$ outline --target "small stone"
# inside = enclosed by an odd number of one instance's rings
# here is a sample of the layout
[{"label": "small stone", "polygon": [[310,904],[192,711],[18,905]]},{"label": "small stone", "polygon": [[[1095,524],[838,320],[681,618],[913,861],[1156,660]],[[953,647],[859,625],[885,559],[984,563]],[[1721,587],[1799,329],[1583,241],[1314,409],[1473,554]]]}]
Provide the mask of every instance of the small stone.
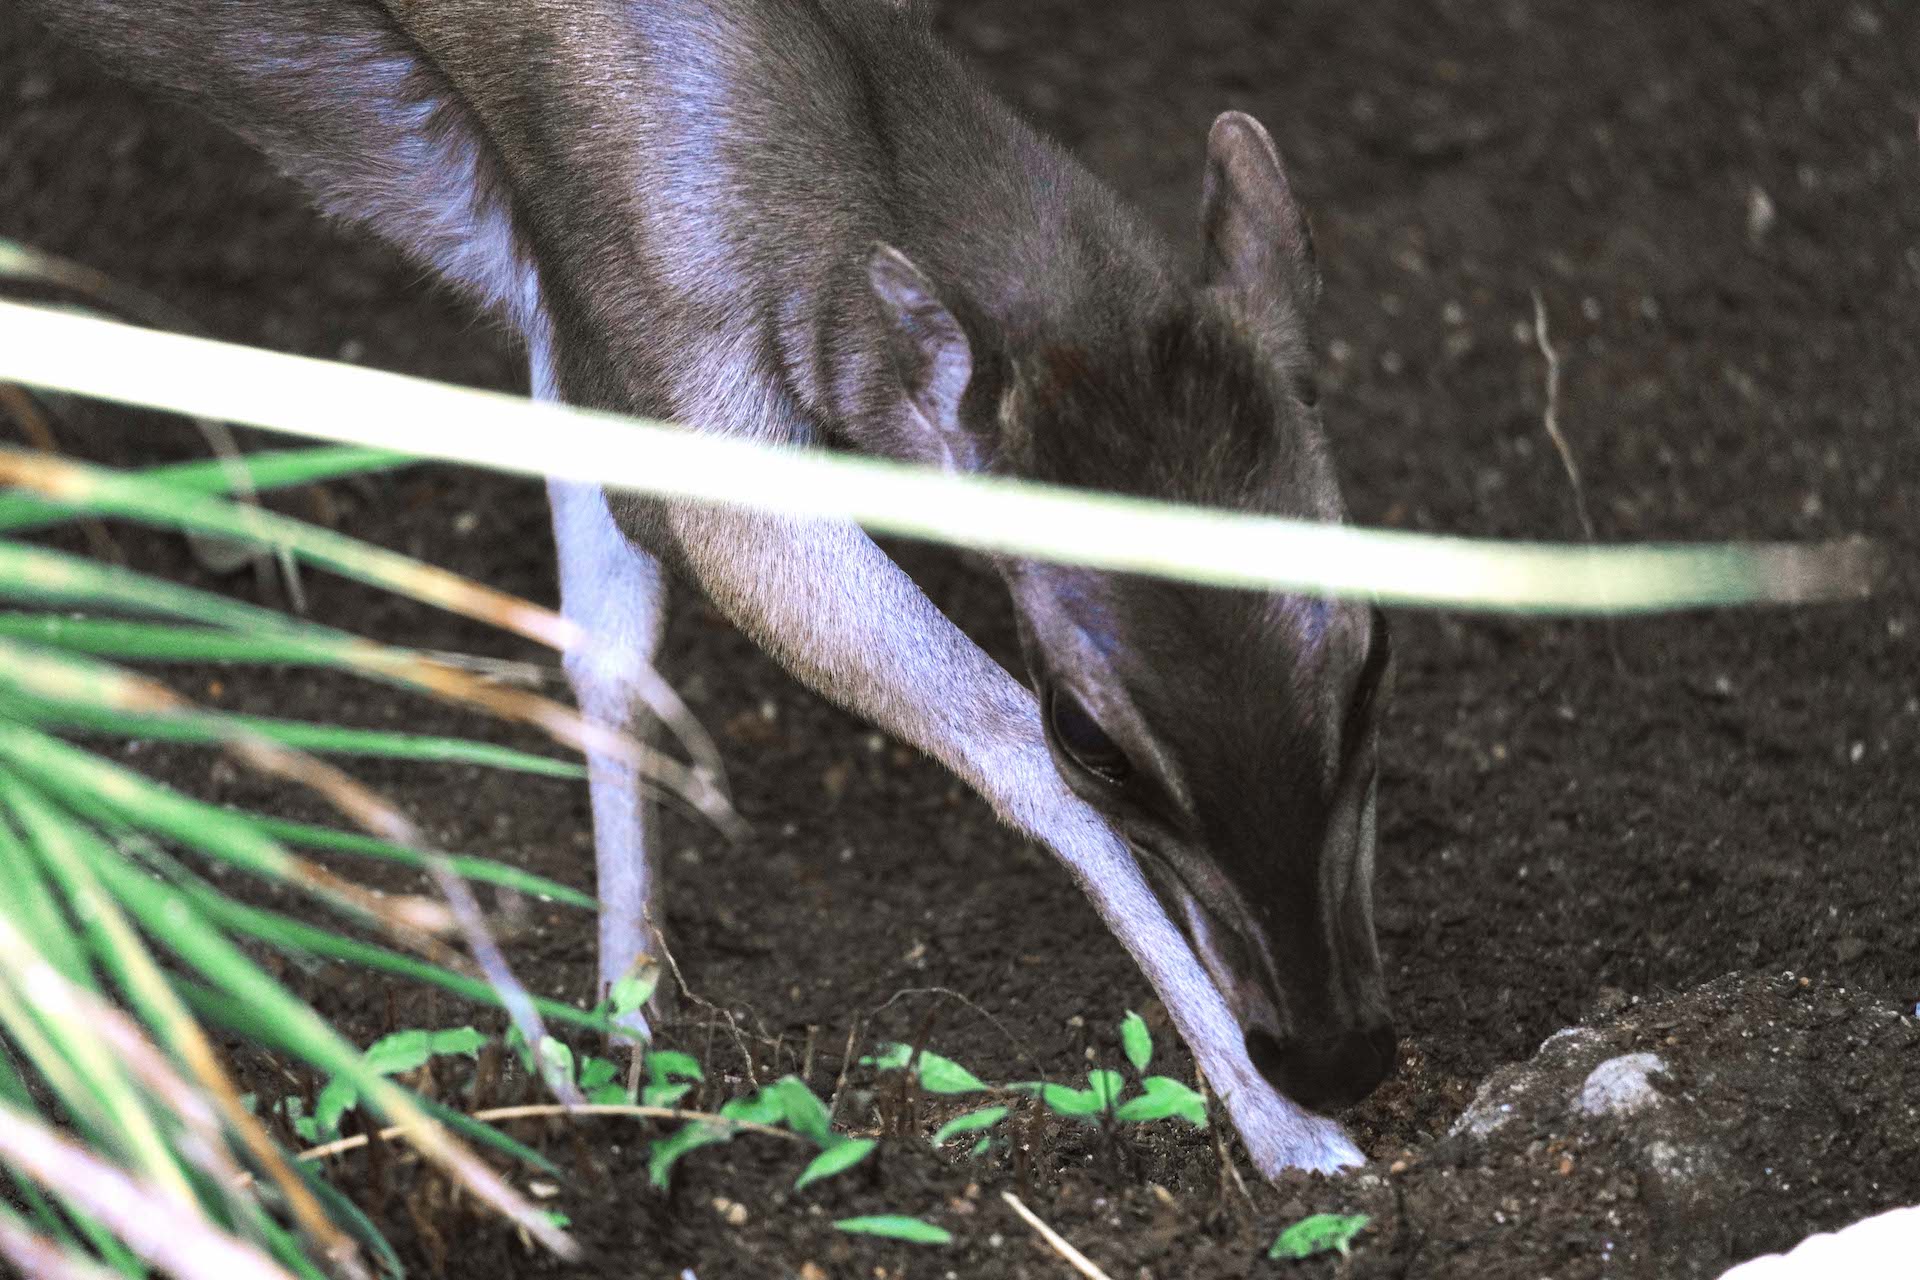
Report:
[{"label": "small stone", "polygon": [[1775,223],[1777,216],[1773,201],[1765,191],[1756,186],[1750,190],[1748,197],[1747,220],[1747,230],[1750,241],[1757,244],[1764,239]]},{"label": "small stone", "polygon": [[724,1197],[717,1197],[711,1202],[714,1209],[728,1225],[738,1228],[745,1226],[749,1220],[749,1211],[745,1206]]},{"label": "small stone", "polygon": [[1644,1052],[1624,1055],[1606,1060],[1593,1069],[1582,1086],[1578,1100],[1579,1110],[1588,1115],[1626,1115],[1657,1104],[1662,1098],[1650,1077],[1666,1070],[1666,1064],[1658,1055]]}]

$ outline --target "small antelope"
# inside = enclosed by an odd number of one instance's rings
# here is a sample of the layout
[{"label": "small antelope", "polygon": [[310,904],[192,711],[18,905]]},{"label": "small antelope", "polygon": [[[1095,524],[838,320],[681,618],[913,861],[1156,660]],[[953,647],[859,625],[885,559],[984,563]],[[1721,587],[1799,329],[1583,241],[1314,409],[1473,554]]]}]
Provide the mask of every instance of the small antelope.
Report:
[{"label": "small antelope", "polygon": [[[1312,389],[1310,323],[1319,287],[1308,228],[1266,130],[1245,114],[1220,115],[1208,136],[1197,274],[1084,169],[986,92],[936,39],[916,7],[877,0],[26,0],[27,7],[128,74],[195,102],[267,153],[330,213],[363,223],[503,319],[526,341],[535,395],[781,442],[832,442],[896,460],[1327,521],[1344,516]],[[563,608],[597,637],[566,664],[582,709],[608,724],[638,728],[637,698],[661,633],[667,572],[692,584],[802,682],[940,760],[1063,862],[1150,979],[1264,1172],[1358,1164],[1361,1155],[1323,1110],[1363,1098],[1395,1060],[1371,915],[1377,732],[1390,652],[1383,618],[1365,606],[1187,586],[1004,557],[994,563],[1012,598],[1024,652],[1025,684],[984,655],[858,527],[632,497],[558,481],[550,485]],[[609,984],[661,945],[646,812],[636,780],[610,759],[589,760],[600,897],[600,979]]]}]

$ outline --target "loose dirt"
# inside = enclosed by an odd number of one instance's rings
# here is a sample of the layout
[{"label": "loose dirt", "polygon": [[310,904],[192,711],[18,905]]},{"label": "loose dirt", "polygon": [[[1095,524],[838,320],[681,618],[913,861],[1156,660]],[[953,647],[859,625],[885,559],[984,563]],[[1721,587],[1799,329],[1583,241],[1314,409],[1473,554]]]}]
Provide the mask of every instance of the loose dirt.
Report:
[{"label": "loose dirt", "polygon": [[[1380,935],[1405,1046],[1398,1075],[1349,1117],[1373,1163],[1358,1177],[1237,1184],[1209,1135],[1162,1124],[1118,1140],[1055,1122],[1023,1130],[1027,1151],[970,1161],[895,1135],[868,1169],[794,1194],[798,1150],[752,1139],[689,1156],[667,1196],[646,1185],[644,1133],[623,1121],[525,1133],[572,1170],[557,1199],[589,1253],[576,1276],[1065,1276],[998,1197],[1012,1189],[1113,1276],[1695,1276],[1920,1196],[1913,1009],[1920,992],[1920,677],[1914,489],[1920,470],[1919,11],[1912,4],[1590,0],[1220,0],[1196,10],[1139,1],[952,0],[937,20],[1009,98],[1182,237],[1190,236],[1205,126],[1218,109],[1247,108],[1270,125],[1313,216],[1325,278],[1324,405],[1358,522],[1506,537],[1580,538],[1570,480],[1543,429],[1546,375],[1532,323],[1538,294],[1564,371],[1557,408],[1600,539],[1876,535],[1897,565],[1890,592],[1862,606],[1591,624],[1403,613],[1381,796]],[[722,743],[753,837],[736,845],[678,818],[665,834],[672,938],[693,991],[664,1037],[708,1062],[714,1094],[791,1070],[832,1092],[848,1045],[914,1036],[991,1078],[1069,1077],[1120,1058],[1112,1029],[1129,1006],[1156,1022],[1167,1069],[1187,1070],[1143,981],[1058,869],[1011,837],[946,774],[810,697],[682,592],[664,666]],[[524,385],[511,349],[362,235],[322,223],[242,145],[110,81],[0,7],[0,233],[80,260],[170,301],[216,335],[491,387]],[[538,487],[432,468],[290,497],[290,508],[542,601],[556,595]],[[364,766],[439,839],[587,886],[591,862],[582,789],[467,770]],[[412,1264],[461,1278],[562,1273],[506,1231],[347,1160],[337,1177],[370,1200]],[[306,677],[185,671],[180,687],[230,707],[372,725],[473,732],[474,722],[385,692]],[[496,638],[314,574],[308,584],[318,616],[414,644],[534,657]],[[188,456],[198,443],[180,423],[61,401],[52,405],[65,448],[118,462]],[[288,976],[357,1037],[468,1011],[326,968]],[[534,912],[512,941],[522,977],[565,998],[587,993],[593,931],[579,915]],[[1660,1056],[1651,1111],[1587,1120],[1569,1106],[1594,1064],[1568,1047]],[[1003,654],[1011,637],[995,586],[942,554],[900,551],[951,611]],[[1319,1210],[1372,1213],[1350,1261],[1259,1261],[1283,1225]],[[199,755],[144,751],[167,777],[227,801],[308,809]],[[922,1213],[958,1236],[945,1250],[864,1242],[834,1232],[832,1220],[866,1212]],[[843,1118],[863,1129],[907,1119],[857,1066],[842,1089]],[[1485,1137],[1447,1136],[1482,1089],[1516,1108]],[[137,564],[195,575],[181,547],[124,535]],[[1528,1088],[1510,1074],[1553,1033],[1587,1018],[1597,1029],[1548,1047]],[[247,1058],[263,1092],[300,1084]]]}]

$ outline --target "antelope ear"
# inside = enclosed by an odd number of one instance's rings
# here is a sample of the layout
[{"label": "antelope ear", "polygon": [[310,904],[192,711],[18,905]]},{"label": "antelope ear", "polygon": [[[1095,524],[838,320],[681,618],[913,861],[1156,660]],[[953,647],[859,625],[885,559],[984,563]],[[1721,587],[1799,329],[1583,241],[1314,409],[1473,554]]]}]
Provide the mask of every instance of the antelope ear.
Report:
[{"label": "antelope ear", "polygon": [[979,463],[979,444],[960,420],[960,406],[973,372],[970,342],[958,321],[938,297],[930,281],[906,255],[890,245],[877,244],[868,261],[869,280],[880,311],[888,355],[904,399],[905,415],[898,427],[906,453],[956,469],[975,469]]},{"label": "antelope ear", "polygon": [[1229,111],[1218,116],[1210,131],[1201,205],[1202,280],[1208,287],[1225,287],[1247,294],[1265,306],[1288,301],[1304,316],[1317,300],[1320,285],[1309,227],[1292,194],[1277,149],[1262,124],[1247,114]]}]

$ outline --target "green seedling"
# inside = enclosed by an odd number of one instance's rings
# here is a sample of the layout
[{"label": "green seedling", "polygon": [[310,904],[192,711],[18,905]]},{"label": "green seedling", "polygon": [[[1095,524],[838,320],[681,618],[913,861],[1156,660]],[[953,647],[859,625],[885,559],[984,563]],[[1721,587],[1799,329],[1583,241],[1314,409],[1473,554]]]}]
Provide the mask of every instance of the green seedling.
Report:
[{"label": "green seedling", "polygon": [[952,1243],[953,1235],[945,1229],[912,1217],[896,1215],[876,1215],[838,1220],[833,1224],[837,1230],[854,1234],[861,1234],[923,1244],[944,1245]]},{"label": "green seedling", "polygon": [[1312,1214],[1284,1229],[1265,1255],[1272,1260],[1299,1260],[1327,1252],[1337,1252],[1343,1257],[1349,1256],[1353,1239],[1370,1223],[1370,1215]]},{"label": "green seedling", "polygon": [[[436,1056],[476,1057],[486,1038],[470,1025],[437,1031],[415,1029],[398,1031],[379,1039],[364,1052],[365,1066],[383,1076],[401,1075],[419,1068]],[[298,1137],[312,1145],[337,1139],[341,1118],[360,1101],[360,1091],[350,1080],[336,1076],[319,1093],[312,1116],[302,1115],[301,1098],[288,1098],[281,1107]]]},{"label": "green seedling", "polygon": [[730,1140],[740,1132],[738,1125],[782,1126],[820,1149],[795,1181],[796,1191],[855,1167],[877,1147],[876,1140],[852,1137],[832,1130],[829,1109],[797,1076],[787,1076],[747,1097],[732,1099],[720,1108],[720,1120],[693,1120],[668,1137],[656,1140],[650,1147],[649,1177],[657,1187],[667,1187],[674,1164],[689,1151]]},{"label": "green seedling", "polygon": [[[997,1086],[988,1084],[958,1062],[924,1049],[916,1053],[906,1044],[890,1044],[860,1062],[882,1071],[913,1071],[921,1087],[936,1094],[1011,1093],[1031,1095],[1056,1116],[1088,1123],[1141,1123],[1177,1117],[1201,1129],[1208,1124],[1205,1098],[1193,1088],[1168,1076],[1144,1074],[1152,1063],[1153,1043],[1144,1019],[1130,1010],[1119,1027],[1122,1052],[1140,1079],[1138,1093],[1126,1097],[1126,1078],[1118,1071],[1097,1068],[1089,1072],[1086,1089],[1053,1082],[1013,1082]],[[957,1136],[987,1132],[1007,1116],[1009,1108],[999,1104],[966,1113],[943,1124],[932,1136],[932,1144],[939,1147]],[[978,1156],[992,1147],[990,1136],[976,1139],[971,1153]]]}]

